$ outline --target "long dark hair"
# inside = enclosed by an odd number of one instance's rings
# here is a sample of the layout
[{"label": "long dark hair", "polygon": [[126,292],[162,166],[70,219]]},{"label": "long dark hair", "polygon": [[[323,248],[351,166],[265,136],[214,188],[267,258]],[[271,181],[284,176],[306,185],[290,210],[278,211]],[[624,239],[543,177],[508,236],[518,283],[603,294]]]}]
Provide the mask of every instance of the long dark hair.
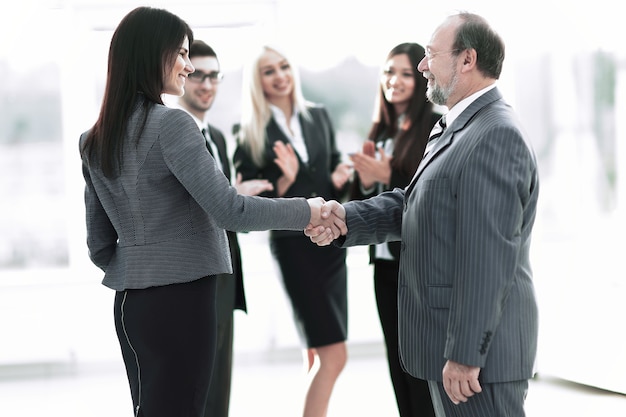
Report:
[{"label": "long dark hair", "polygon": [[394,106],[385,99],[383,90],[380,84],[376,98],[377,108],[374,114],[374,122],[368,135],[369,139],[374,141],[384,138],[395,138],[394,145],[394,156],[391,162],[391,166],[409,176],[413,175],[424,151],[433,122],[433,105],[426,99],[427,81],[417,69],[418,64],[424,55],[424,48],[416,43],[401,43],[393,48],[388,54],[386,61],[397,55],[406,54],[411,64],[415,85],[413,94],[409,102],[403,124],[398,128],[398,118]]},{"label": "long dark hair", "polygon": [[[117,176],[121,168],[123,142],[127,135],[127,126],[139,95],[144,96],[143,104],[145,109],[143,122],[147,120],[148,108],[156,103],[163,104],[161,96],[164,88],[164,78],[176,59],[185,36],[189,37],[189,42],[193,42],[193,33],[188,24],[177,16],[165,10],[148,7],[138,7],[127,14],[122,20],[113,34],[109,51],[107,79],[100,114],[84,143],[82,151],[87,155],[90,163],[97,164],[107,177]],[[137,139],[143,129],[143,124],[137,133]]]}]

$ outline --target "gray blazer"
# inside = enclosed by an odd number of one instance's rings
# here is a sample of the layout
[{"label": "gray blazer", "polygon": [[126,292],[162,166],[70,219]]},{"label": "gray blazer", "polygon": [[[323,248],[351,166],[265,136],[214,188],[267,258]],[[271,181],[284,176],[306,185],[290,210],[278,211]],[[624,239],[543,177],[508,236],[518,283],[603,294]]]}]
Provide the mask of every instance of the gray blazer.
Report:
[{"label": "gray blazer", "polygon": [[399,281],[399,349],[404,368],[413,376],[440,382],[446,359],[481,368],[481,381],[488,382],[522,380],[532,377],[537,345],[538,316],[529,257],[531,231],[535,217],[538,194],[538,176],[535,157],[527,138],[511,109],[503,100],[498,89],[492,89],[473,102],[448,128],[435,148],[422,160],[412,181],[405,189],[396,189],[364,201],[345,203],[348,231],[344,246],[362,245],[392,240],[402,240]]},{"label": "gray blazer", "polygon": [[[191,281],[205,276],[232,272],[230,253],[225,231],[247,231],[277,229],[303,230],[310,220],[310,208],[305,198],[273,199],[238,195],[207,150],[204,139],[192,117],[182,110],[155,104],[150,109],[145,127],[138,141],[134,138],[124,141],[122,174],[116,178],[107,178],[83,156],[83,173],[86,183],[85,192],[87,243],[91,261],[105,272],[103,284],[115,290],[136,289]],[[138,102],[127,131],[134,133],[143,119],[143,106]],[[81,148],[87,132],[80,137]]]}]

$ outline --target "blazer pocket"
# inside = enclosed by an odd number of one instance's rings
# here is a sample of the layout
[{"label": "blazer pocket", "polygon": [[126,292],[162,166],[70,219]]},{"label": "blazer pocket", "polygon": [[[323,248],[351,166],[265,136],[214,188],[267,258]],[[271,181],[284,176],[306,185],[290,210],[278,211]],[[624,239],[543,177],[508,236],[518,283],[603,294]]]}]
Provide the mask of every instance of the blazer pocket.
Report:
[{"label": "blazer pocket", "polygon": [[449,308],[452,294],[452,290],[451,286],[427,286],[428,296],[428,303],[429,307],[434,308]]}]

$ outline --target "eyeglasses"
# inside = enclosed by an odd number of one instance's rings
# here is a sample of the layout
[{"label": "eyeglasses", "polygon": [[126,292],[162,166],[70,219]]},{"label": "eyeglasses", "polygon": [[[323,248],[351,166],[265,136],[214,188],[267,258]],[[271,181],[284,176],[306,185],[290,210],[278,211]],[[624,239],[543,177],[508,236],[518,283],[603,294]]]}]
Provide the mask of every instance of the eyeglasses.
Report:
[{"label": "eyeglasses", "polygon": [[431,52],[430,50],[426,49],[424,55],[425,58],[430,61],[431,60],[436,56],[441,54],[458,52],[459,50],[460,49],[446,50],[448,51]]},{"label": "eyeglasses", "polygon": [[223,79],[223,73],[214,71],[206,73],[199,71],[192,72],[188,76],[188,80],[194,83],[202,83],[208,78],[212,84],[220,83]]}]

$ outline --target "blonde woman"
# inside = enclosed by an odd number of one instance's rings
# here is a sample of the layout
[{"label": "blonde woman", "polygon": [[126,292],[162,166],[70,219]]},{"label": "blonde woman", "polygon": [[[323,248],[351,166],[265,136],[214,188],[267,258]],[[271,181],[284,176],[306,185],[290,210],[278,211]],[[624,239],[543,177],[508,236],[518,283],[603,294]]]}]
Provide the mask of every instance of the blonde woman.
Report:
[{"label": "blonde woman", "polygon": [[[328,113],[324,107],[307,102],[303,97],[297,72],[285,55],[274,48],[265,46],[244,71],[242,119],[238,131],[238,145],[234,155],[235,170],[246,180],[257,178],[268,179],[273,185],[273,190],[262,195],[270,197],[320,196],[327,200],[340,199],[346,195],[351,173],[350,167],[343,163],[335,142],[335,133]],[[270,234],[270,250],[280,269],[283,283],[291,304],[297,330],[306,349],[306,364],[311,376],[304,405],[303,417],[326,417],[333,387],[346,363],[347,314],[346,251],[333,246],[316,247],[303,233],[273,230]]]}]

